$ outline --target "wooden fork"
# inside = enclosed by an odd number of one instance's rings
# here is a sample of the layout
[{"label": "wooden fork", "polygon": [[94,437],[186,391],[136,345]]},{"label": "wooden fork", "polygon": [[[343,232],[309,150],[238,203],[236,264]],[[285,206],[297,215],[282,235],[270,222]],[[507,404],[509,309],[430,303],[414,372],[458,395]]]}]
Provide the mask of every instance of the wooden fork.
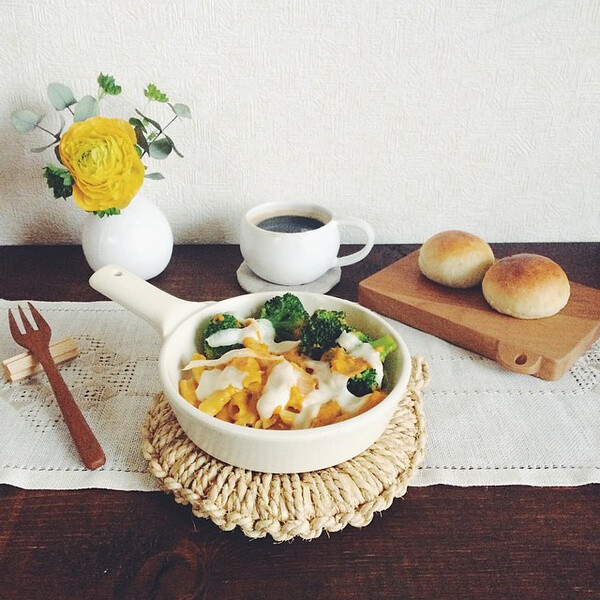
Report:
[{"label": "wooden fork", "polygon": [[95,469],[101,467],[105,462],[105,454],[81,412],[50,354],[49,346],[51,338],[51,328],[34,306],[28,302],[28,308],[38,329],[34,329],[20,306],[18,308],[25,332],[21,333],[11,309],[8,310],[9,325],[12,336],[16,343],[30,351],[43,367],[46,373],[76,447],[85,466],[89,469]]}]

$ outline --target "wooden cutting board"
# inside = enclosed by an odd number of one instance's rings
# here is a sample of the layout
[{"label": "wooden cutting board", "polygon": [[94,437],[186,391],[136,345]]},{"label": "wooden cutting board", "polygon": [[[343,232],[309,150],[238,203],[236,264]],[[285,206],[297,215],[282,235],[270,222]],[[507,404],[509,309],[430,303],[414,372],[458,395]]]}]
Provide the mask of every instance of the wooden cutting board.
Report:
[{"label": "wooden cutting board", "polygon": [[566,306],[555,316],[533,320],[524,320],[500,314],[487,304],[479,286],[465,290],[453,289],[434,283],[423,276],[418,269],[418,250],[359,283],[359,302],[365,306],[394,319],[492,359],[507,369],[549,380],[558,380],[572,365],[600,336],[600,290],[571,282],[571,296]]}]

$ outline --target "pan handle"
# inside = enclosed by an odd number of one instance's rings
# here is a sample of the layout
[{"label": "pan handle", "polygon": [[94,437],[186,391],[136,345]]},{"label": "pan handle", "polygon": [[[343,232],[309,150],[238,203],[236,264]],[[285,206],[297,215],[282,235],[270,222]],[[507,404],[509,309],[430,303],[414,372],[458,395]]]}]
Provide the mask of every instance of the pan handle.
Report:
[{"label": "pan handle", "polygon": [[91,287],[108,297],[148,322],[165,338],[187,317],[212,303],[192,302],[180,299],[163,291],[119,265],[112,264],[103,267],[96,271],[89,279]]}]

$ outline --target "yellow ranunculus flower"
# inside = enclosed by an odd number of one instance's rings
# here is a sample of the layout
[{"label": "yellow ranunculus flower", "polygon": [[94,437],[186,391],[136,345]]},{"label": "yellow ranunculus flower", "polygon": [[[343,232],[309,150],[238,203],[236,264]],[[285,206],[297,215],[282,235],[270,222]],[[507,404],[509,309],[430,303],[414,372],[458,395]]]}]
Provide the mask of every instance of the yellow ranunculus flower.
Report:
[{"label": "yellow ranunculus flower", "polygon": [[143,183],[145,168],[135,149],[136,139],[134,129],[124,120],[97,116],[73,124],[62,137],[59,146],[61,160],[74,179],[73,198],[76,204],[87,211],[98,211],[112,208],[123,209],[130,203]]}]

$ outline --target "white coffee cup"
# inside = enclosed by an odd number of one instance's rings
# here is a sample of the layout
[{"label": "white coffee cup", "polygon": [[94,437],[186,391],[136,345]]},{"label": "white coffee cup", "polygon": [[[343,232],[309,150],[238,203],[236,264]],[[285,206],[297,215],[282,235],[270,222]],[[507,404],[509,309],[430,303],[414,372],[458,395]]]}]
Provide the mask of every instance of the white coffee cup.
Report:
[{"label": "white coffee cup", "polygon": [[[362,219],[354,218],[335,219],[330,211],[322,206],[314,204],[275,202],[271,202],[254,207],[247,212],[242,220],[240,232],[240,245],[242,254],[247,264],[254,273],[263,279],[277,284],[290,286],[303,284],[316,280],[332,268],[337,266],[341,267],[356,263],[366,257],[374,245],[374,232],[371,226]],[[337,256],[340,246],[340,225],[349,225],[359,228],[366,234],[367,240],[363,248],[355,253],[342,257]]]}]

